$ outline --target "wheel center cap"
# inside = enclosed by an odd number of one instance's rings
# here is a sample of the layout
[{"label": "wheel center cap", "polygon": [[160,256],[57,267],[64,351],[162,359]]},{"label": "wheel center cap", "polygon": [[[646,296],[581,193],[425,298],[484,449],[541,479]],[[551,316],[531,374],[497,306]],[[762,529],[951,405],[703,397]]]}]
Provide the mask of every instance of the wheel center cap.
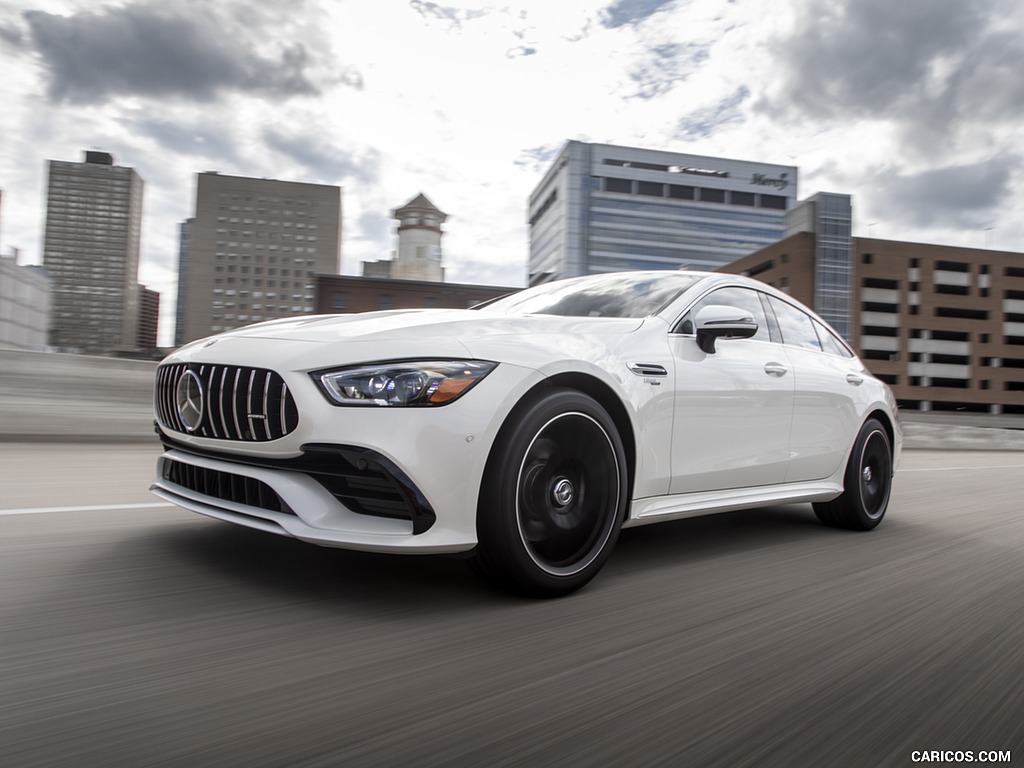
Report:
[{"label": "wheel center cap", "polygon": [[872,470],[870,466],[863,468],[863,479],[865,483],[871,483],[873,475]]},{"label": "wheel center cap", "polygon": [[552,489],[552,498],[557,505],[564,507],[572,502],[574,495],[574,488],[571,482],[565,478],[560,478],[554,485]]}]

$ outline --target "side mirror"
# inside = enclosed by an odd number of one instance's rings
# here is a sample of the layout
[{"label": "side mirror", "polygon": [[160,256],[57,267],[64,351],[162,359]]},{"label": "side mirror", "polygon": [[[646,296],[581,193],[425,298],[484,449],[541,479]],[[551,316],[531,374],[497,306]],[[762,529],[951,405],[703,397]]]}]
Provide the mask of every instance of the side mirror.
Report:
[{"label": "side mirror", "polygon": [[715,353],[715,343],[717,339],[730,339],[749,338],[757,334],[758,326],[752,315],[745,310],[725,305],[706,305],[696,313],[694,323],[697,342],[701,350],[708,354]]}]

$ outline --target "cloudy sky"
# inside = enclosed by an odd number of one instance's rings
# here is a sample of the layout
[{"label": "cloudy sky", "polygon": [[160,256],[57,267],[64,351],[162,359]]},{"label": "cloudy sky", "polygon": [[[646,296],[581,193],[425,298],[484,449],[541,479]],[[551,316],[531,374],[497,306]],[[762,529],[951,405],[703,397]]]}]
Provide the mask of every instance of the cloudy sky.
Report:
[{"label": "cloudy sky", "polygon": [[523,285],[528,251],[526,199],[565,140],[574,139],[800,166],[800,198],[822,190],[854,195],[855,235],[1024,251],[1024,5],[1018,0],[482,0],[468,2],[408,0],[0,0],[0,248],[20,247],[25,263],[41,262],[46,159],[80,161],[83,149],[103,149],[140,173],[146,184],[141,281],[162,292],[165,318],[172,313],[177,255],[177,225],[194,210],[195,173],[205,171],[341,185],[344,211],[341,273],[359,274],[361,261],[386,257],[395,246],[389,211],[422,191],[449,215],[443,244],[450,281]]}]

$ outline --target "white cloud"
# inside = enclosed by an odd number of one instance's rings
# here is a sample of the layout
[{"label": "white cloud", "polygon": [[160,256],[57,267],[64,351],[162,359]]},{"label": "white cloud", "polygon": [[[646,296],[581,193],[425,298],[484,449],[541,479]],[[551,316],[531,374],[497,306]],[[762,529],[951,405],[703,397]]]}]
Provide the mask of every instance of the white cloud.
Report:
[{"label": "white cloud", "polygon": [[[934,18],[931,3],[839,0],[822,16],[808,0],[662,2],[658,0],[367,3],[354,0],[305,0],[296,3],[123,0],[0,0],[0,133],[0,179],[3,186],[2,245],[21,247],[32,262],[40,259],[46,159],[78,160],[83,149],[101,148],[138,170],[147,182],[141,279],[164,294],[165,320],[172,314],[178,223],[192,213],[195,173],[208,170],[343,185],[343,271],[356,275],[361,261],[387,257],[394,246],[388,212],[422,191],[449,214],[444,244],[450,280],[522,284],[527,260],[526,199],[565,139],[578,139],[799,165],[801,196],[821,190],[853,193],[859,233],[898,238],[979,246],[978,222],[999,222],[989,237],[1004,250],[1024,250],[1019,129],[1024,93],[1019,84],[1020,47],[1012,45],[1024,23],[1015,0],[944,1],[961,19],[955,26]],[[192,56],[207,67],[162,75],[137,45],[132,60],[115,58],[95,67],[93,83],[68,67],[105,53],[92,44],[56,54],[38,32],[41,21],[51,33],[80,28],[127,34],[134,23],[159,42],[170,27],[208,15],[232,34],[222,47]],[[923,213],[937,198],[923,193],[920,181],[942,185],[945,210],[969,209],[969,216],[927,217]],[[984,201],[956,196],[977,189],[978,179],[997,187]],[[211,79],[205,87],[194,86],[197,71]],[[182,50],[171,47],[160,54],[171,60]],[[871,67],[890,61],[880,77]],[[884,34],[886,23],[901,34]]]}]

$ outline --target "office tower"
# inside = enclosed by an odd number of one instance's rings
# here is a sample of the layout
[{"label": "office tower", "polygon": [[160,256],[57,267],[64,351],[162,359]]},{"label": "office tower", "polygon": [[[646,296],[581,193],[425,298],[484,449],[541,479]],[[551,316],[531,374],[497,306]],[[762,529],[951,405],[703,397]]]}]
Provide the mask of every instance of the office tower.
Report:
[{"label": "office tower", "polygon": [[675,269],[686,265],[696,269],[715,269],[783,237],[785,211],[797,198],[797,167],[709,157],[663,151],[569,141],[529,198],[528,214],[530,229],[529,285],[585,274],[642,269]]},{"label": "office tower", "polygon": [[84,163],[49,160],[46,222],[43,251],[43,265],[54,281],[50,339],[54,348],[91,354],[135,349],[138,323],[138,274],[143,194],[143,181],[133,169],[114,165],[114,158],[105,152],[86,151]]},{"label": "office tower", "polygon": [[218,332],[265,320],[312,313],[315,306],[315,274],[338,274],[340,258],[341,189],[336,186],[230,176],[208,171],[197,175],[196,205],[187,245],[186,270],[178,288],[182,321],[175,340],[185,343]]},{"label": "office tower", "polygon": [[160,293],[150,289],[143,285],[139,285],[139,320],[136,346],[139,351],[152,353],[158,346],[159,312],[160,306]]},{"label": "office tower", "polygon": [[195,219],[189,218],[179,224],[179,253],[176,304],[174,343],[175,347],[180,346],[184,343],[185,317],[185,297],[184,288],[187,284],[188,272],[188,258],[190,247],[191,233]]}]

